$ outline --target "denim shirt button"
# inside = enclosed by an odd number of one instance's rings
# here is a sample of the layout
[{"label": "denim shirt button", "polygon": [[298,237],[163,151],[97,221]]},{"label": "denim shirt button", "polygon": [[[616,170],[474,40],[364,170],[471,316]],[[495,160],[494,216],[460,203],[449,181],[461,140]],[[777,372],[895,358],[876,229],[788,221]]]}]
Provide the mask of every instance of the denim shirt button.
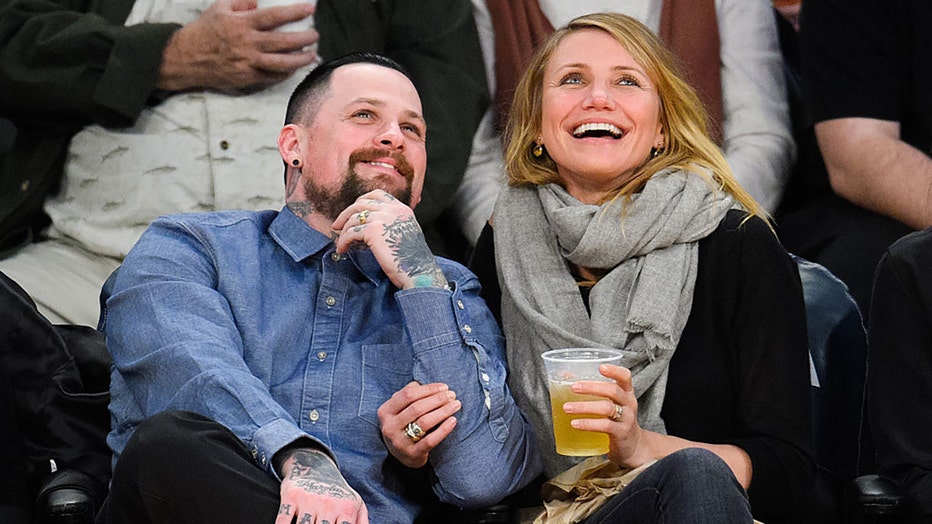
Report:
[{"label": "denim shirt button", "polygon": [[328,354],[324,351],[320,351],[317,353],[317,357],[319,361],[324,361],[327,355]]},{"label": "denim shirt button", "polygon": [[336,262],[340,261],[341,260],[341,256],[339,253],[335,252],[334,251],[331,255],[331,259]]},{"label": "denim shirt button", "polygon": [[319,412],[315,409],[316,410],[312,410],[309,414],[309,417],[310,421],[316,423],[316,421],[318,421],[320,417]]},{"label": "denim shirt button", "polygon": [[471,333],[472,329],[468,324],[466,324],[463,326],[463,330],[467,333]]},{"label": "denim shirt button", "polygon": [[490,376],[486,373],[482,373],[481,377],[484,382],[489,382],[490,380]]},{"label": "denim shirt button", "polygon": [[330,296],[326,297],[325,302],[328,307],[332,307],[336,304],[336,300],[333,296]]},{"label": "denim shirt button", "polygon": [[457,302],[456,303],[458,308],[462,310],[465,308],[464,304],[462,300],[457,300]]}]

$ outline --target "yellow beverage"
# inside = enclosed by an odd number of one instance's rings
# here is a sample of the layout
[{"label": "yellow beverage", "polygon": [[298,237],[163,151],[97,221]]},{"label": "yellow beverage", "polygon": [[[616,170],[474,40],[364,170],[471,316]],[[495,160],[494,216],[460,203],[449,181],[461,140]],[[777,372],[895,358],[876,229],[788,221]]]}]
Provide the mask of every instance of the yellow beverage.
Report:
[{"label": "yellow beverage", "polygon": [[609,439],[606,433],[577,430],[570,425],[571,420],[583,418],[604,418],[597,415],[567,414],[563,409],[563,404],[567,402],[601,400],[601,397],[577,394],[572,391],[570,382],[550,382],[550,393],[557,453],[569,456],[591,456],[605,454],[609,452]]}]

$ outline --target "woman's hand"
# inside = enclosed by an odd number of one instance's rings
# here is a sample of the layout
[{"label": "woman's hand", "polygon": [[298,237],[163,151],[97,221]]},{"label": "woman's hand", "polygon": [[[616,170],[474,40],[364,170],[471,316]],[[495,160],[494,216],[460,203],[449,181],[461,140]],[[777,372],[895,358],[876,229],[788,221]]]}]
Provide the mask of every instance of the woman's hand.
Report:
[{"label": "woman's hand", "polygon": [[622,367],[602,364],[599,369],[601,374],[614,380],[614,382],[582,381],[572,384],[572,390],[577,393],[602,397],[606,400],[564,403],[564,410],[570,414],[584,414],[597,415],[604,418],[572,420],[572,424],[575,429],[608,433],[610,442],[608,457],[612,462],[622,467],[635,468],[651,460],[662,458],[676,451],[687,448],[701,448],[710,450],[725,461],[743,487],[749,488],[753,473],[752,464],[748,453],[732,444],[714,444],[692,441],[643,429],[638,424],[638,403],[632,386],[630,369]]},{"label": "woman's hand", "polygon": [[654,458],[646,449],[645,431],[638,425],[638,402],[633,390],[630,369],[618,366],[603,364],[600,368],[600,374],[615,381],[582,381],[572,384],[572,390],[576,393],[604,397],[604,400],[564,403],[564,410],[569,414],[582,414],[597,415],[605,418],[585,419],[574,419],[571,425],[578,430],[603,432],[609,435],[609,460],[621,466],[634,468]]}]

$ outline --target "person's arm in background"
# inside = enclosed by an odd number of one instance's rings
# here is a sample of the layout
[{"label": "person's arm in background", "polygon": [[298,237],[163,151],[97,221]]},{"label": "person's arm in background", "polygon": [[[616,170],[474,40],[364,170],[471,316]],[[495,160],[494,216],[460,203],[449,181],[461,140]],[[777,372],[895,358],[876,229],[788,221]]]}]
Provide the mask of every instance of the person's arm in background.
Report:
[{"label": "person's arm in background", "polygon": [[[80,128],[89,123],[117,126],[131,125],[145,106],[169,94],[164,92],[196,88],[234,90],[259,87],[280,80],[295,70],[314,61],[314,52],[291,53],[317,40],[314,31],[285,34],[272,31],[277,25],[309,15],[312,9],[306,5],[254,11],[254,0],[220,0],[193,22],[183,27],[178,24],[141,24],[124,26],[134,2],[126,0],[108,2],[88,0],[7,0],[0,5],[0,41],[4,42],[0,57],[0,113],[24,126],[50,126],[54,129]],[[275,50],[271,53],[259,52],[259,48]]]},{"label": "person's arm in background", "polygon": [[820,122],[815,125],[815,132],[828,171],[832,189],[840,196],[863,208],[899,221],[918,230],[932,226],[932,158],[900,139],[900,123],[868,118],[841,118]]},{"label": "person's arm in background", "polygon": [[[815,131],[832,187],[836,194],[865,209],[892,218],[916,229],[932,226],[932,159],[925,153],[902,140],[903,110],[909,110],[908,77],[901,70],[909,64],[909,57],[924,50],[902,48],[904,28],[898,28],[897,21],[904,13],[891,11],[897,6],[856,0],[803,2],[801,18],[801,47],[804,71],[816,123]],[[929,96],[919,93],[911,96]]]},{"label": "person's arm in background", "polygon": [[723,148],[727,160],[739,183],[772,215],[782,199],[784,187],[796,154],[796,147],[793,139],[785,81],[774,10],[769,0],[716,0],[721,43],[723,114]]},{"label": "person's arm in background", "polygon": [[428,129],[427,148],[429,163],[422,199],[416,210],[418,220],[427,233],[440,213],[452,204],[467,164],[474,134],[489,102],[489,97],[482,55],[471,5],[469,0],[329,0],[318,0],[316,25],[320,33],[319,54],[325,58],[333,58],[352,51],[371,51],[387,55],[402,64],[409,72],[421,98]]}]

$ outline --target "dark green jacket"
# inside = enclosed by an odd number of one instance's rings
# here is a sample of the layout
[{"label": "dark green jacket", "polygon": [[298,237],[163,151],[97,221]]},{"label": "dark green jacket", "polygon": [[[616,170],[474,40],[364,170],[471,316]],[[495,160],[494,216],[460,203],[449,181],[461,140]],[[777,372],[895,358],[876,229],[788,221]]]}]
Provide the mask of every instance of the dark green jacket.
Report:
[{"label": "dark green jacket", "polygon": [[[0,158],[0,252],[27,241],[49,223],[41,208],[46,196],[58,190],[70,137],[91,122],[110,127],[131,126],[146,106],[156,104],[171,94],[155,90],[162,51],[179,24],[144,24],[127,27],[122,24],[133,6],[131,0],[0,0],[0,115],[13,121],[18,129],[13,149]],[[489,99],[478,37],[469,0],[319,0],[315,25],[320,33],[320,55],[329,58],[355,51],[373,51],[394,58],[408,69],[421,96],[428,127],[427,145],[429,168],[422,201],[417,208],[418,216],[426,230],[451,203],[467,163],[473,136]]]}]

